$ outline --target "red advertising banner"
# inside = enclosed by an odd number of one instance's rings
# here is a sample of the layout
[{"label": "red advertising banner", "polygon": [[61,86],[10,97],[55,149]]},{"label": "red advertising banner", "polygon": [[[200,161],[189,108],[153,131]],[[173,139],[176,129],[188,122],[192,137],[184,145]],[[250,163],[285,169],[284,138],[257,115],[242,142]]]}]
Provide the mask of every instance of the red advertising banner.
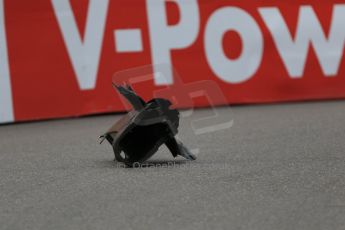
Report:
[{"label": "red advertising banner", "polygon": [[[212,81],[226,97],[225,103],[256,103],[333,98],[345,98],[345,66],[344,53],[345,31],[345,1],[327,0],[313,1],[309,0],[287,1],[269,0],[265,1],[191,0],[45,0],[26,1],[15,0],[0,0],[0,123],[9,122],[75,116],[115,111],[122,111],[126,108],[110,83],[115,76],[125,76],[117,73],[127,70],[135,73],[137,67],[146,66],[148,80],[134,87],[144,98],[149,99],[153,92],[167,87],[176,88],[179,82],[185,84],[207,81]],[[196,100],[195,106],[208,106],[207,100]],[[164,64],[164,74],[160,73],[161,64]],[[178,102],[176,106],[184,106],[182,102]],[[224,104],[223,100],[214,103]]]}]

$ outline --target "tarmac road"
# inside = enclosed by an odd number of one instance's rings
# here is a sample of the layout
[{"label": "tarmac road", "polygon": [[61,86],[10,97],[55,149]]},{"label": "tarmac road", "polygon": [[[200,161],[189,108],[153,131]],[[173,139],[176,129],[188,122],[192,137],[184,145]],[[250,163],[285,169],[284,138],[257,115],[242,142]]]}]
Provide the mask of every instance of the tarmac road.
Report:
[{"label": "tarmac road", "polygon": [[[111,115],[0,126],[0,229],[45,229],[187,229],[298,229],[309,230],[345,229],[345,101],[333,101],[276,105],[242,106],[221,109],[221,114],[227,114],[233,121],[233,127],[201,135],[189,135],[191,118],[184,118],[180,129],[181,138],[187,146],[200,148],[197,161],[189,163],[181,159],[174,160],[165,149],[156,154],[152,161],[155,166],[133,169],[124,168],[114,162],[111,147],[106,143],[99,145],[98,138],[119,116]],[[209,109],[197,111],[193,116],[200,117],[210,113]]]}]

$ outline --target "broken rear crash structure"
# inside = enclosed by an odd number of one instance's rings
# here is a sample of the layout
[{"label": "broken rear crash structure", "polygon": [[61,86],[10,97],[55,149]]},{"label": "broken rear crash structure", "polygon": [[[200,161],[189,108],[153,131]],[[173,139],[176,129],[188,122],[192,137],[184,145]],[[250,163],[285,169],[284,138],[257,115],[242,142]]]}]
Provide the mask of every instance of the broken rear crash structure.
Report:
[{"label": "broken rear crash structure", "polygon": [[170,109],[171,103],[169,100],[159,98],[155,98],[147,102],[137,95],[129,85],[125,86],[119,86],[115,85],[115,86],[119,93],[129,101],[133,108],[133,109],[113,125],[102,137],[101,144],[105,139],[112,145],[115,156],[115,160],[122,162],[128,166],[131,167],[141,164],[151,157],[158,149],[161,145],[165,144],[168,148],[174,157],[181,156],[189,160],[195,160],[196,158],[183,144],[180,140],[176,139],[175,136],[178,132],[179,120],[179,112],[175,109]]}]

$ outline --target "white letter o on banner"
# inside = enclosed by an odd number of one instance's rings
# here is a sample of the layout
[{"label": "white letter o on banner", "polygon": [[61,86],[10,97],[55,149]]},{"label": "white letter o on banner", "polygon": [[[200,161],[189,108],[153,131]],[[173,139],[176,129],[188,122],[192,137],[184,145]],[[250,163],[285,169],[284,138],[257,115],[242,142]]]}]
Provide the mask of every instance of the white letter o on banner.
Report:
[{"label": "white letter o on banner", "polygon": [[[214,73],[221,79],[229,83],[240,83],[246,81],[254,75],[261,63],[263,52],[263,36],[257,23],[248,13],[241,9],[236,7],[224,7],[213,13],[207,23],[205,33],[205,48],[207,60]],[[224,52],[222,42],[224,34],[230,30],[236,31],[240,36],[242,41],[243,47],[240,57],[234,60],[227,58]]]}]

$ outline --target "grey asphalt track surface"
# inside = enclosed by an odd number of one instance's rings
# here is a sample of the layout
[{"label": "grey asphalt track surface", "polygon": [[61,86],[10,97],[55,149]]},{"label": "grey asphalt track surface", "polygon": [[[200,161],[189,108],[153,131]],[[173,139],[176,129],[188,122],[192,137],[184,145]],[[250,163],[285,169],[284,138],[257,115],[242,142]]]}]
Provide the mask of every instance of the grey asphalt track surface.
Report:
[{"label": "grey asphalt track surface", "polygon": [[[0,126],[0,229],[135,229],[302,229],[308,230],[345,229],[345,101],[297,103],[274,105],[240,106],[229,108],[222,108],[221,112],[228,115],[234,122],[231,128],[200,135],[189,135],[191,118],[184,118],[180,129],[182,141],[191,148],[200,148],[197,161],[189,163],[179,158],[174,161],[166,149],[160,150],[151,161],[153,166],[134,169],[124,168],[114,162],[111,147],[106,143],[99,145],[98,138],[120,115],[111,115]],[[194,112],[194,117],[202,117],[211,112],[208,108]]]}]

